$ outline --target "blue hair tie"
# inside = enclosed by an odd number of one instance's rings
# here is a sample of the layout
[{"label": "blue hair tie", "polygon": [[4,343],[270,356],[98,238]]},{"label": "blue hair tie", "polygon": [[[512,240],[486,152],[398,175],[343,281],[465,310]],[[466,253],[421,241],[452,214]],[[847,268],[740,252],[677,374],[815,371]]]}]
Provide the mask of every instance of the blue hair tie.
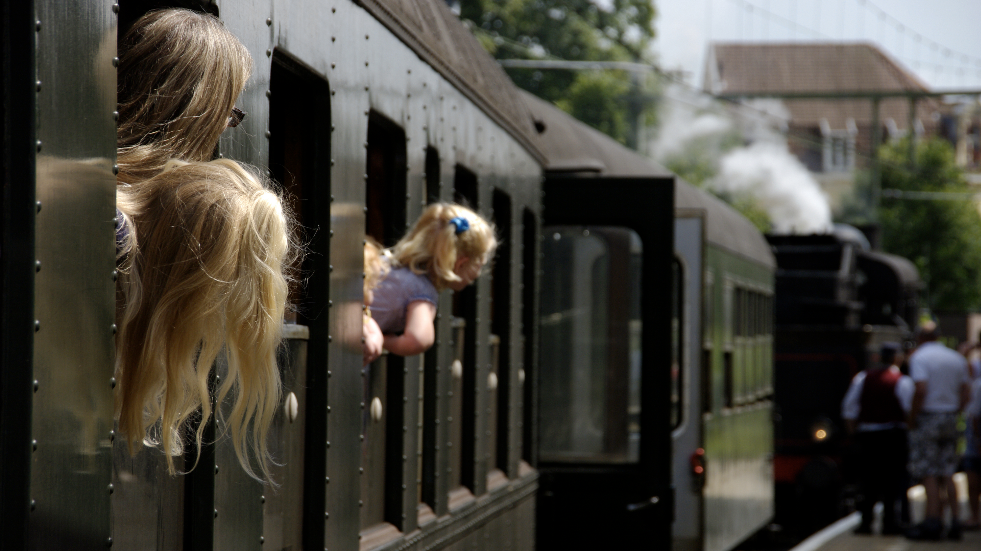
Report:
[{"label": "blue hair tie", "polygon": [[462,217],[455,217],[449,220],[449,224],[454,225],[456,229],[454,234],[458,235],[468,230],[470,226],[468,220]]}]

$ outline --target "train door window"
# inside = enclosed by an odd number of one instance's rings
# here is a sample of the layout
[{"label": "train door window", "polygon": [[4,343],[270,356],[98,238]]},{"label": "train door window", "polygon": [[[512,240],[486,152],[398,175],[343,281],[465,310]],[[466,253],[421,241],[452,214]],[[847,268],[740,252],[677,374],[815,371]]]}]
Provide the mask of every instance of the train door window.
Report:
[{"label": "train door window", "polygon": [[713,349],[711,348],[703,348],[702,353],[702,359],[700,367],[701,371],[700,385],[701,389],[701,410],[702,414],[710,414],[713,410]]},{"label": "train door window", "polygon": [[499,190],[494,190],[492,204],[498,239],[498,248],[491,270],[492,282],[491,331],[497,338],[497,345],[491,347],[492,355],[488,379],[490,440],[488,444],[489,467],[505,474],[512,475],[509,471],[510,412],[511,364],[511,350],[512,302],[511,298],[512,280],[512,202],[509,195]]},{"label": "train door window", "polygon": [[[362,532],[370,528],[373,535],[388,533],[392,528],[400,530],[403,526],[402,501],[404,439],[403,435],[404,405],[401,399],[405,389],[404,358],[387,353],[364,369],[363,395],[361,480],[360,484],[362,505],[360,515]],[[394,245],[406,230],[406,142],[404,129],[372,110],[368,118],[366,162],[366,233],[385,246]]]},{"label": "train door window", "polygon": [[522,281],[522,363],[518,372],[518,382],[522,387],[522,449],[520,457],[530,464],[536,463],[532,455],[535,449],[533,444],[536,437],[534,429],[536,425],[533,399],[535,388],[534,381],[536,331],[536,286],[538,227],[536,216],[530,209],[524,209],[522,229],[522,264],[521,269]]},{"label": "train door window", "polygon": [[[476,406],[477,346],[477,285],[471,285],[460,291],[453,293],[452,306],[452,316],[463,320],[461,341],[460,378],[454,376],[453,399],[459,398],[459,417],[452,417],[451,426],[451,436],[460,440],[451,439],[450,446],[456,449],[452,454],[458,461],[451,464],[451,468],[458,471],[458,486],[451,486],[450,508],[458,506],[474,495],[476,488]],[[454,201],[478,209],[478,183],[476,174],[461,165],[456,165],[454,173]]]},{"label": "train door window", "polygon": [[292,203],[287,206],[296,214],[300,228],[309,228],[309,235],[300,238],[310,245],[302,272],[316,274],[302,290],[295,290],[290,302],[298,306],[287,327],[288,344],[281,359],[284,400],[294,400],[301,414],[287,420],[283,408],[276,416],[270,441],[278,463],[274,468],[274,479],[282,486],[278,491],[268,493],[263,512],[265,541],[275,548],[299,546],[301,534],[306,541],[323,540],[323,522],[307,522],[302,512],[325,509],[325,492],[307,491],[309,480],[324,480],[324,470],[314,466],[325,465],[326,449],[324,439],[310,436],[327,434],[326,417],[327,385],[320,369],[308,370],[306,365],[327,366],[328,318],[313,314],[326,308],[329,292],[329,240],[319,228],[330,228],[330,92],[328,83],[299,61],[278,49],[274,54],[270,78],[269,167],[274,180],[281,183]]},{"label": "train door window", "polygon": [[441,197],[442,184],[441,175],[441,167],[439,153],[434,147],[430,146],[426,150],[424,183],[426,187],[425,196],[426,204],[432,204],[440,201]]},{"label": "train door window", "polygon": [[543,240],[543,254],[551,260],[543,268],[541,293],[540,410],[540,461],[547,462],[631,463],[639,460],[641,360],[641,311],[631,306],[640,304],[640,274],[642,247],[639,236],[630,229],[615,227],[589,227],[562,226],[553,228]]},{"label": "train door window", "polygon": [[672,265],[672,363],[671,367],[672,373],[671,404],[670,422],[672,429],[678,427],[682,422],[684,407],[683,393],[684,377],[684,363],[683,359],[684,343],[684,320],[683,315],[685,278],[682,264],[676,256]]}]

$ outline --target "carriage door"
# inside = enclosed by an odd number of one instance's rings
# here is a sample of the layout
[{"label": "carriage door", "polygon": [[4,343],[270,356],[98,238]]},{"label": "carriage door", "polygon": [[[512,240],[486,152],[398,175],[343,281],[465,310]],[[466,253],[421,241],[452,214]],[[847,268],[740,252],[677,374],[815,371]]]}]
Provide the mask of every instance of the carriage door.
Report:
[{"label": "carriage door", "polygon": [[673,180],[669,178],[621,179],[576,178],[546,178],[543,207],[540,331],[538,468],[541,474],[537,517],[539,549],[588,549],[603,545],[644,543],[652,548],[669,549],[671,539],[672,494],[670,457],[671,307],[673,232]]}]

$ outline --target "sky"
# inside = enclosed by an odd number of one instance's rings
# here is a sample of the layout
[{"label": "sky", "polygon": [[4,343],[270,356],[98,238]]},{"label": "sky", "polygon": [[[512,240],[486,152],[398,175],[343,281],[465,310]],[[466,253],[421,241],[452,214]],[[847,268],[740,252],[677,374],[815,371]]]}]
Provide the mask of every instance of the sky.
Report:
[{"label": "sky", "polygon": [[662,69],[683,71],[689,84],[701,87],[705,52],[710,41],[788,42],[795,41],[872,42],[933,90],[981,90],[981,0],[652,0],[657,8],[655,51]]}]

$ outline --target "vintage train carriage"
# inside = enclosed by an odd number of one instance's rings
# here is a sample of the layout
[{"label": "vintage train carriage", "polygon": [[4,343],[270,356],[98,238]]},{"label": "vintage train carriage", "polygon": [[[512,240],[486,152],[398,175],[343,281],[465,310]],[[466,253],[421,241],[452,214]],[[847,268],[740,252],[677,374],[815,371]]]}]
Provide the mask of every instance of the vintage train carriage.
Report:
[{"label": "vintage train carriage", "polygon": [[767,237],[774,249],[778,265],[775,344],[775,400],[778,412],[775,441],[775,476],[778,523],[797,535],[806,535],[839,518],[848,509],[848,485],[854,482],[845,460],[850,444],[840,414],[842,400],[852,377],[876,360],[881,343],[888,341],[909,343],[918,315],[918,293],[923,286],[915,266],[905,258],[870,250],[868,242],[856,228],[839,225],[832,233],[808,235],[772,235]]},{"label": "vintage train carriage", "polygon": [[[531,548],[537,472],[530,467],[523,376],[533,363],[542,157],[533,142],[533,124],[509,80],[442,2],[221,0],[210,2],[112,2],[39,0],[4,4],[4,93],[3,280],[2,519],[5,548],[244,549]],[[115,103],[115,48],[117,32],[151,7],[183,5],[217,14],[250,50],[256,67],[238,106],[249,114],[242,125],[222,136],[221,155],[265,167],[294,194],[309,244],[304,287],[297,294],[298,315],[288,329],[283,374],[287,404],[274,426],[277,487],[264,486],[244,475],[226,439],[206,447],[190,475],[167,477],[160,452],[145,450],[131,458],[113,432],[113,326]],[[366,231],[389,244],[432,200],[464,200],[496,222],[502,245],[490,274],[464,293],[442,295],[436,346],[424,357],[390,358],[366,374],[360,366],[362,240]]]},{"label": "vintage train carriage", "polygon": [[[626,426],[630,438],[658,438],[657,459],[635,455],[629,439],[621,439],[624,454],[615,459],[606,456],[571,453],[589,442],[581,429],[595,412],[579,409],[582,423],[576,427],[568,415],[554,428],[545,417],[550,410],[577,409],[575,381],[550,381],[549,370],[560,370],[564,364],[551,365],[549,355],[558,353],[559,342],[549,341],[549,324],[561,322],[577,306],[585,310],[592,295],[568,298],[566,303],[542,291],[541,434],[538,465],[542,474],[538,530],[552,534],[596,497],[580,488],[570,492],[567,488],[586,474],[614,478],[617,468],[651,470],[660,491],[658,503],[663,505],[665,494],[672,497],[665,514],[672,514],[672,549],[731,550],[773,517],[772,452],[772,327],[774,258],[762,235],[750,222],[719,200],[675,178],[672,211],[661,223],[674,222],[660,231],[673,233],[671,276],[653,285],[672,288],[670,303],[660,306],[673,314],[670,327],[658,326],[659,337],[670,336],[670,343],[644,341],[646,355],[653,345],[671,349],[671,371],[642,371],[624,357],[623,365],[609,364],[607,377],[623,377],[629,372],[631,385],[648,383],[652,376],[659,389],[657,405],[626,393],[619,402],[610,400],[606,415],[614,417],[624,405],[630,413]],[[561,191],[573,177],[601,188],[620,179],[635,179],[651,187],[668,188],[673,174],[529,94],[523,94],[539,122],[547,158],[545,223],[552,224],[550,190]],[[571,257],[570,250],[596,248],[595,241],[605,241],[612,257],[617,240],[636,257],[641,249],[635,238],[618,237],[617,230],[603,227],[545,226],[543,283],[569,267],[549,256]],[[653,287],[594,272],[590,281],[597,291],[606,289],[616,298],[651,292]],[[660,208],[637,195],[626,198],[620,208],[639,203],[651,217],[663,216]],[[632,340],[640,312],[625,310]],[[563,434],[576,430],[580,440],[555,438],[549,430]],[[638,487],[632,506],[638,511],[645,497]],[[574,264],[575,272],[588,275],[587,266]],[[583,359],[577,367],[585,370],[593,365]],[[574,530],[564,537],[580,539],[582,534]],[[644,328],[653,320],[645,309]],[[582,384],[595,380],[582,373]],[[645,241],[642,254],[651,254]],[[622,502],[610,508],[625,509]]]}]

